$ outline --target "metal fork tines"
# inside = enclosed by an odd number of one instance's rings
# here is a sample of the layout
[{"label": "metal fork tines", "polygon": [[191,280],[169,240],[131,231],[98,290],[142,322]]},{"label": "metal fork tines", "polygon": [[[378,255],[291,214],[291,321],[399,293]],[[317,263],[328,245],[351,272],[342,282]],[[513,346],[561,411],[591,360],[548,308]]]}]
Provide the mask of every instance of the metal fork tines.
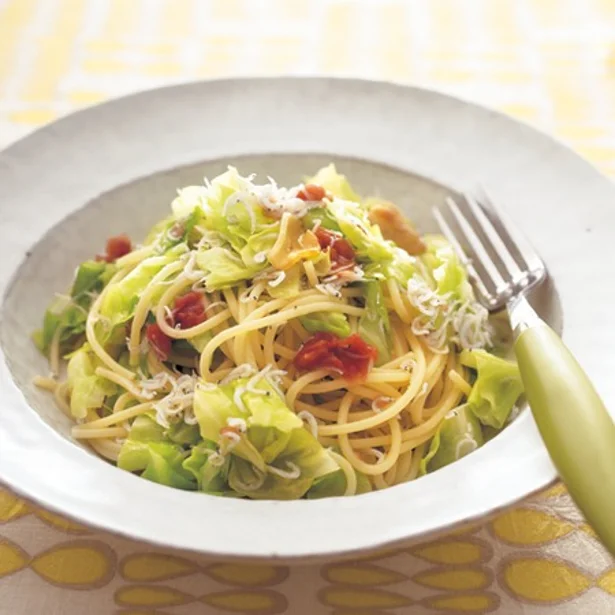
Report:
[{"label": "metal fork tines", "polygon": [[515,296],[527,290],[542,280],[546,274],[545,265],[536,252],[501,210],[499,212],[483,190],[474,195],[467,194],[457,200],[447,197],[444,206],[432,210],[441,230],[450,242],[466,267],[479,299],[490,310],[501,309]]}]

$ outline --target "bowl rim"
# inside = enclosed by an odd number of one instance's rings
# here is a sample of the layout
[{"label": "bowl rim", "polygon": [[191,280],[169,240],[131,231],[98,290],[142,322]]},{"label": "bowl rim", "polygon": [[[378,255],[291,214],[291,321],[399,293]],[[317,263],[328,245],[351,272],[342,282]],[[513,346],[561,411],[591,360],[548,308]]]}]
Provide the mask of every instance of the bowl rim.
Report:
[{"label": "bowl rim", "polygon": [[[164,488],[115,469],[55,432],[30,408],[12,378],[4,351],[0,349],[0,402],[13,411],[4,413],[0,428],[0,480],[10,488],[48,508],[98,528],[165,547],[198,552],[229,559],[273,558],[293,562],[333,558],[418,541],[490,515],[550,486],[558,478],[529,412],[523,413],[501,436],[462,460],[420,480],[379,492],[348,498],[287,502],[237,501]],[[370,80],[322,77],[286,77],[282,78],[231,78],[174,85],[132,94],[76,112],[32,133],[0,153],[0,181],[27,152],[34,167],[40,163],[36,153],[39,145],[67,137],[82,137],[84,125],[92,126],[92,135],[104,130],[110,116],[127,114],[133,121],[135,110],[157,101],[185,110],[187,104],[214,98],[236,97],[249,92],[262,103],[282,90],[298,102],[302,93],[314,105],[314,92],[332,94],[349,104],[357,93],[364,95],[372,112],[384,99],[394,106],[397,119],[405,103],[419,110],[431,105],[441,113],[467,117],[467,123],[476,127],[482,122],[498,128],[505,137],[518,136],[507,145],[513,149],[533,146],[551,154],[583,181],[592,180],[594,193],[614,197],[615,191],[612,183],[561,142],[501,113],[431,89]],[[15,271],[3,267],[0,273],[0,291],[5,292]],[[315,141],[305,135],[302,153],[318,151]],[[126,496],[149,514],[146,520],[138,511],[126,509]],[[379,152],[373,162],[390,165],[395,161]],[[170,519],[164,510],[182,510],[182,519]],[[366,112],[361,106],[348,114],[353,121]],[[256,518],[266,527],[247,527],[244,521]],[[16,220],[27,221],[26,207],[14,214]],[[422,169],[408,168],[405,162],[395,167],[421,175]],[[510,463],[505,455],[523,453],[517,464]],[[185,153],[183,163],[194,162],[195,150]],[[50,479],[36,468],[49,467],[55,473]],[[388,120],[371,116],[372,128]],[[572,310],[572,332],[576,327],[577,310]],[[419,511],[408,520],[409,507]],[[331,154],[348,155],[344,147]],[[139,147],[117,142],[113,147]],[[203,527],[203,519],[213,522],[213,527]],[[219,151],[212,151],[211,159],[221,156]],[[303,113],[300,108],[294,111],[296,119]],[[578,336],[572,335],[572,344],[578,343]],[[28,253],[22,249],[20,260]]]}]

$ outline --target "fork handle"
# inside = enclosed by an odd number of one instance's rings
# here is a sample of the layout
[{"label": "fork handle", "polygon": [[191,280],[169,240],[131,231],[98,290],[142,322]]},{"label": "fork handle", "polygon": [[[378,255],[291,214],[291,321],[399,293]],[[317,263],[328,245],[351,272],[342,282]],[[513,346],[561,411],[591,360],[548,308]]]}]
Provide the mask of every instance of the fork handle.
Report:
[{"label": "fork handle", "polygon": [[512,302],[509,311],[515,332],[515,351],[528,402],[544,442],[556,468],[574,500],[607,549],[615,556],[615,424],[587,375],[558,335],[536,315],[525,299],[521,298]]}]

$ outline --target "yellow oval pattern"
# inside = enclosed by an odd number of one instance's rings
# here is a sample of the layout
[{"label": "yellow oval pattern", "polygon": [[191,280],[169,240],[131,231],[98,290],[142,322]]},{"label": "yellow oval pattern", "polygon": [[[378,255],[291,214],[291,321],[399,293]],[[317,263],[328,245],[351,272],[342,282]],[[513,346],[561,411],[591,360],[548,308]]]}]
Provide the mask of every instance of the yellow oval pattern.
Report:
[{"label": "yellow oval pattern", "polygon": [[579,526],[579,529],[589,536],[595,539],[599,539],[594,529],[589,525],[585,523],[584,523]]},{"label": "yellow oval pattern", "polygon": [[422,586],[433,589],[450,590],[462,591],[483,589],[489,586],[491,582],[490,574],[486,570],[479,568],[463,568],[447,569],[443,568],[441,569],[433,569],[420,572],[413,577],[413,581]]},{"label": "yellow oval pattern", "polygon": [[367,586],[379,586],[401,582],[408,579],[406,576],[396,571],[390,570],[380,566],[365,564],[340,564],[336,565],[323,567],[321,573],[324,579],[332,583]]},{"label": "yellow oval pattern", "polygon": [[612,568],[603,574],[598,580],[597,585],[604,591],[611,595],[615,596],[615,568]]},{"label": "yellow oval pattern", "polygon": [[191,574],[199,570],[198,566],[186,559],[160,553],[137,553],[125,557],[120,564],[120,574],[127,580],[137,582],[149,582],[173,579]]},{"label": "yellow oval pattern", "polygon": [[507,590],[517,599],[540,603],[553,603],[570,599],[584,592],[592,585],[590,578],[573,567],[564,563],[544,558],[517,558],[510,560],[504,564],[502,574],[502,581]]},{"label": "yellow oval pattern", "polygon": [[288,605],[287,599],[282,594],[269,590],[261,590],[257,591],[231,591],[219,592],[206,595],[201,598],[202,602],[215,608],[230,612],[242,613],[254,615],[274,615],[286,612]]},{"label": "yellow oval pattern", "polygon": [[549,488],[543,492],[536,496],[536,499],[542,500],[547,499],[558,497],[567,494],[567,490],[564,484],[559,481],[557,484]]},{"label": "yellow oval pattern", "polygon": [[491,553],[487,546],[474,540],[454,540],[434,542],[423,545],[412,550],[411,553],[416,556],[426,560],[432,563],[454,565],[465,565],[488,561],[491,557]]},{"label": "yellow oval pattern", "polygon": [[26,567],[30,558],[20,547],[4,539],[0,538],[0,578],[10,575]]},{"label": "yellow oval pattern", "polygon": [[401,553],[403,553],[408,549],[397,549],[393,550],[389,549],[370,550],[370,551],[364,554],[358,554],[350,559],[349,557],[348,561],[355,562],[368,562],[381,560],[389,557],[393,557]]},{"label": "yellow oval pattern", "polygon": [[465,613],[484,613],[497,607],[499,600],[495,594],[489,593],[470,593],[472,594],[449,595],[444,595],[426,598],[422,603],[431,608],[446,612]]},{"label": "yellow oval pattern", "polygon": [[334,607],[346,607],[364,609],[391,609],[409,606],[412,602],[412,600],[400,594],[379,589],[366,589],[362,590],[355,587],[326,587],[319,594],[319,598],[324,605]]},{"label": "yellow oval pattern", "polygon": [[479,529],[483,527],[484,522],[473,522],[471,523],[464,523],[459,527],[445,533],[444,538],[450,538],[471,534],[475,532]]},{"label": "yellow oval pattern", "polygon": [[30,509],[27,503],[4,489],[0,488],[0,522],[8,522],[19,518],[30,513]]},{"label": "yellow oval pattern", "polygon": [[104,586],[112,579],[115,571],[115,554],[108,545],[97,541],[72,541],[57,545],[33,558],[31,565],[32,569],[47,582],[65,587],[85,589]]},{"label": "yellow oval pattern", "polygon": [[534,546],[554,541],[571,533],[576,527],[572,524],[539,510],[524,508],[518,508],[510,511],[498,517],[492,524],[492,531],[498,539],[515,546]]},{"label": "yellow oval pattern", "polygon": [[87,527],[72,521],[59,515],[50,512],[43,509],[38,508],[33,511],[37,517],[47,524],[59,530],[69,533],[82,534],[89,533],[91,530]]},{"label": "yellow oval pattern", "polygon": [[195,600],[192,596],[168,586],[157,586],[133,585],[123,587],[118,590],[115,595],[115,600],[118,605],[122,606],[165,607],[175,606],[187,604]]},{"label": "yellow oval pattern", "polygon": [[223,583],[247,587],[264,587],[278,584],[284,581],[289,575],[289,571],[288,567],[261,565],[221,564],[214,564],[207,567],[204,571],[207,575],[216,580]]}]

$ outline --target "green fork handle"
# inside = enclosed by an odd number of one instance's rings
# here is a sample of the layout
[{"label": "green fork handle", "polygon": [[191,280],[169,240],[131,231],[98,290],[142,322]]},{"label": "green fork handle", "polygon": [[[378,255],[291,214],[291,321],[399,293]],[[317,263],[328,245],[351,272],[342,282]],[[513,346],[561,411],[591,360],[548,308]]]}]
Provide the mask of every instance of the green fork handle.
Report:
[{"label": "green fork handle", "polygon": [[555,466],[573,499],[610,553],[615,555],[615,424],[586,374],[558,335],[538,317],[534,323],[517,333],[515,351],[528,402],[542,437]]}]

